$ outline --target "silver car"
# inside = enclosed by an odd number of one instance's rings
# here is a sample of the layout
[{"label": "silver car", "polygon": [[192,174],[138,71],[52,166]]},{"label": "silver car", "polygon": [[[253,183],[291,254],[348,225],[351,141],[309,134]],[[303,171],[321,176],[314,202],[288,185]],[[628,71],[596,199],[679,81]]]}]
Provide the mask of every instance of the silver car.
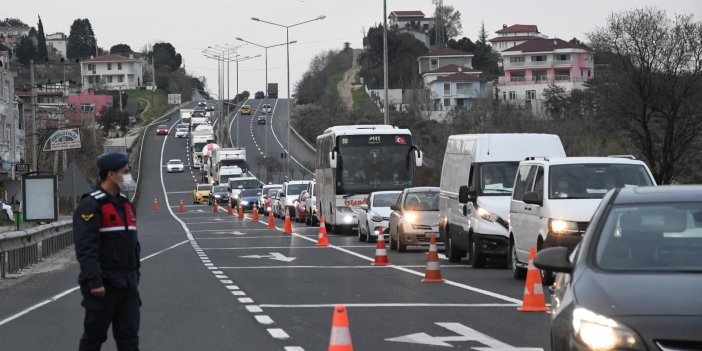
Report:
[{"label": "silver car", "polygon": [[439,201],[440,187],[417,187],[405,189],[398,199],[396,204],[391,207],[392,211],[389,221],[390,233],[390,249],[402,252],[406,251],[408,245],[428,246],[431,234],[435,235],[437,244],[441,242],[438,231],[439,213]]},{"label": "silver car", "polygon": [[358,221],[359,219],[358,235],[359,241],[374,242],[378,236],[377,228],[383,228],[382,231],[385,234],[389,233],[389,228],[388,223],[391,212],[391,206],[396,204],[401,191],[380,191],[369,194],[365,204],[361,205],[361,211],[358,211]]}]

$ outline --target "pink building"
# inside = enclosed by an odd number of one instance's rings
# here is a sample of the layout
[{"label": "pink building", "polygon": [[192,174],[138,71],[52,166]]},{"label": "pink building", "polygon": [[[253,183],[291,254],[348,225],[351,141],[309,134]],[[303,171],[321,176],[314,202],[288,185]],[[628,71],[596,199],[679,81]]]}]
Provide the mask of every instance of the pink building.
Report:
[{"label": "pink building", "polygon": [[543,100],[542,92],[549,84],[554,83],[564,88],[568,91],[575,89],[583,89],[586,81],[594,77],[594,65],[592,53],[576,44],[570,43],[557,38],[551,39],[542,38],[527,41],[521,44],[501,52],[505,75],[499,79],[497,87],[500,91],[500,97],[504,100],[517,103],[522,102],[529,104],[536,110],[541,108]]},{"label": "pink building", "polygon": [[501,52],[531,40],[547,38],[547,36],[540,33],[536,25],[528,25],[516,24],[508,27],[505,23],[502,29],[495,32],[498,36],[488,40],[497,52]]},{"label": "pink building", "polygon": [[83,118],[89,117],[93,118],[97,114],[105,107],[113,107],[113,95],[96,95],[94,89],[85,89],[78,95],[69,95],[66,100],[68,107],[64,114],[68,120],[80,120]]}]

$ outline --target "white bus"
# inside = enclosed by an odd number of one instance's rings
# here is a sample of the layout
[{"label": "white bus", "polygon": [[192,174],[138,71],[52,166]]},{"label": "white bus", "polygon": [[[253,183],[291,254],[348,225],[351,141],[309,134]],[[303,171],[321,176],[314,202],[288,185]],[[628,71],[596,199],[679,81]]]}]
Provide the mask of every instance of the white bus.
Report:
[{"label": "white bus", "polygon": [[335,233],[357,229],[358,223],[353,209],[365,203],[369,192],[385,190],[399,190],[414,186],[414,166],[422,167],[422,154],[418,147],[413,144],[412,136],[409,130],[387,125],[357,125],[355,126],[337,126],[329,128],[316,139],[316,175],[317,197],[316,201],[318,214],[324,217],[325,225]]}]

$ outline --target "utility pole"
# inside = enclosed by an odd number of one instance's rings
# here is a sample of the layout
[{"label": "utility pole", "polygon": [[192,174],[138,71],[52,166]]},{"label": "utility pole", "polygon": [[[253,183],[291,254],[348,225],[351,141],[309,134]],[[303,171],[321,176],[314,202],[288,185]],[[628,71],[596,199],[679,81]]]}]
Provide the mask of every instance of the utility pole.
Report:
[{"label": "utility pole", "polygon": [[384,80],[384,101],[383,105],[384,119],[384,124],[389,126],[389,111],[388,104],[389,106],[388,95],[388,56],[387,33],[387,11],[386,0],[383,0],[383,18],[384,22],[383,35],[383,58]]},{"label": "utility pole", "polygon": [[37,96],[35,80],[34,71],[34,61],[30,59],[30,75],[31,95],[31,99],[32,107],[31,105],[32,131],[32,165],[33,171],[38,171],[38,165],[37,124],[37,117],[36,119],[37,111]]}]

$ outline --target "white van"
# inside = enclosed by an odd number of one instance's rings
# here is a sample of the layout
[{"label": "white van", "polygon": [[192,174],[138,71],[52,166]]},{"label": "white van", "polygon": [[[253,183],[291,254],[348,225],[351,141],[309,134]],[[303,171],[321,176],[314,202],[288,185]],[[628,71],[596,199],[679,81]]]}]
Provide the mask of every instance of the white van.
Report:
[{"label": "white van", "polygon": [[294,220],[296,216],[296,208],[295,201],[303,190],[306,190],[311,181],[307,180],[301,180],[297,181],[291,181],[283,183],[283,188],[279,195],[280,196],[280,200],[284,210],[283,214],[288,213],[290,214],[290,219]]},{"label": "white van", "polygon": [[[484,267],[487,257],[506,260],[508,252],[508,225],[507,221],[514,178],[520,161],[530,156],[565,156],[565,151],[558,136],[545,134],[477,134],[449,136],[444,158],[440,186],[440,236],[446,246],[446,255],[451,262],[459,262],[469,251],[472,267]],[[459,200],[459,191],[463,196]]]},{"label": "white van", "polygon": [[[509,215],[510,235],[509,262],[515,279],[524,278],[528,264],[530,248],[534,247],[537,251],[544,248],[556,246],[565,246],[571,251],[577,246],[586,230],[595,211],[605,194],[612,188],[621,188],[656,185],[654,178],[646,164],[631,157],[579,157],[545,158],[528,159],[520,163],[514,186]],[[547,272],[542,272],[544,285],[552,283],[553,276]]]}]

